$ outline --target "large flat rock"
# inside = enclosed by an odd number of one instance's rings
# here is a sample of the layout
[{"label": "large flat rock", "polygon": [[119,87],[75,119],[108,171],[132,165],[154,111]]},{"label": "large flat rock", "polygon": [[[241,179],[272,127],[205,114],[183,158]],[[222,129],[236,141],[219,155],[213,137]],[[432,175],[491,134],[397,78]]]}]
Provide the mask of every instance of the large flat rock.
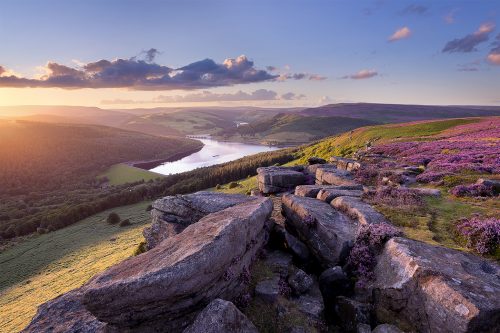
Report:
[{"label": "large flat rock", "polygon": [[354,180],[351,172],[344,170],[338,169],[332,165],[324,164],[326,165],[320,165],[316,170],[315,179],[316,177],[316,184],[321,185],[355,185],[357,184]]},{"label": "large flat rock", "polygon": [[302,171],[304,167],[284,167],[273,166],[269,167],[262,167],[257,169],[257,177],[259,189],[262,193],[267,194],[285,192],[293,189],[295,186],[305,184],[307,179],[305,174]]},{"label": "large flat rock", "polygon": [[307,245],[313,255],[326,267],[332,267],[345,258],[350,248],[355,237],[356,223],[326,203],[313,198],[303,197],[292,195],[285,195],[282,199],[282,209],[283,213],[286,218],[286,228],[293,231],[298,237],[302,241]]},{"label": "large flat rock", "polygon": [[195,320],[183,333],[258,333],[257,329],[244,314],[239,311],[233,303],[220,299],[215,299],[197,316]]},{"label": "large flat rock", "polygon": [[101,322],[86,309],[82,303],[82,298],[83,294],[81,289],[76,289],[38,306],[37,312],[30,324],[21,332],[26,333],[38,333],[42,332],[61,333],[93,333],[104,332],[105,327],[105,323]]},{"label": "large flat rock", "polygon": [[344,212],[351,217],[358,220],[362,224],[386,223],[390,224],[386,218],[382,214],[378,212],[370,205],[362,201],[359,197],[347,196],[338,197],[331,201],[331,205],[337,209]]},{"label": "large flat rock", "polygon": [[431,332],[497,332],[500,325],[500,267],[496,264],[467,253],[403,238],[394,238],[387,242],[375,268],[374,299],[378,322],[392,323],[406,331]]},{"label": "large flat rock", "polygon": [[256,254],[267,241],[268,235],[266,223],[273,209],[272,200],[264,198],[255,198],[254,200],[240,204],[206,216],[196,223],[189,226],[181,233],[167,239],[151,250],[141,255],[128,259],[97,276],[85,287],[83,302],[86,308],[101,321],[108,323],[119,330],[138,331],[158,330],[168,332],[176,332],[184,328],[205,305],[215,298],[233,299],[241,292],[242,282],[241,276],[248,268]]},{"label": "large flat rock", "polygon": [[241,203],[255,199],[248,196],[236,194],[227,194],[214,192],[202,191],[191,194],[169,196],[156,200],[153,204],[151,213],[153,221],[150,227],[146,227],[143,232],[147,245],[148,249],[152,249],[165,239],[181,232],[189,225],[198,221],[202,218],[207,215]]},{"label": "large flat rock", "polygon": [[294,194],[299,196],[316,198],[318,194],[321,190],[357,190],[362,191],[364,187],[360,184],[355,185],[346,185],[342,186],[326,185],[300,185],[295,188],[295,192]]}]

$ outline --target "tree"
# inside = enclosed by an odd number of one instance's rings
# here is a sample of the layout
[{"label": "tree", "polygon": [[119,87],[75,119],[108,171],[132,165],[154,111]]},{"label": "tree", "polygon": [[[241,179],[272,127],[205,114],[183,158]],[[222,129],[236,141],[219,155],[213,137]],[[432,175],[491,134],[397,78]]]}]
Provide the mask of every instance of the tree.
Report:
[{"label": "tree", "polygon": [[109,214],[107,218],[107,223],[111,224],[115,224],[119,223],[121,219],[117,213],[113,212]]}]

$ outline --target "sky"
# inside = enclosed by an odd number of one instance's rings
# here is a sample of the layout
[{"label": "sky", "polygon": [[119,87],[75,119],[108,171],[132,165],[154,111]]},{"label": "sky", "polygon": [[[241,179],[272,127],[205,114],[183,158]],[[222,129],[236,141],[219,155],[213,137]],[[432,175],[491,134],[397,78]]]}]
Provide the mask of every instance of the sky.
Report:
[{"label": "sky", "polygon": [[374,102],[378,103],[500,105],[500,0],[450,1],[384,1],[246,0],[234,1],[216,0],[150,1],[128,0],[2,0],[0,14],[0,105],[75,105],[120,108],[187,106],[236,106],[297,107],[346,102]]}]

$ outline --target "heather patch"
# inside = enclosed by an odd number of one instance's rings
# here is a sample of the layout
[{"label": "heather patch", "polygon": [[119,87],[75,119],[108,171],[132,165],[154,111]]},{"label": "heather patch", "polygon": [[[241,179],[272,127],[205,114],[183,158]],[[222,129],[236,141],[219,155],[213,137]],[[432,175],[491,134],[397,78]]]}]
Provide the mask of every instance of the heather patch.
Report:
[{"label": "heather patch", "polygon": [[456,226],[456,228],[461,237],[465,239],[468,248],[470,248],[481,254],[494,254],[500,243],[500,219],[494,217],[486,218],[481,218],[477,215],[467,219],[462,219]]},{"label": "heather patch", "polygon": [[355,243],[350,253],[348,260],[348,267],[355,272],[358,279],[358,283],[361,287],[373,279],[373,273],[376,263],[376,256],[381,250],[383,246],[390,238],[401,235],[401,232],[395,227],[386,223],[378,223],[380,224],[362,225],[356,237]]},{"label": "heather patch", "polygon": [[374,147],[374,152],[394,157],[401,163],[419,166],[425,166],[424,172],[417,176],[417,181],[425,183],[433,183],[440,182],[446,176],[466,172],[470,172],[486,174],[500,174],[500,118],[489,118],[476,123],[458,126],[445,132],[433,141],[396,142]]},{"label": "heather patch", "polygon": [[493,187],[492,185],[480,184],[471,184],[469,185],[459,185],[454,187],[450,192],[453,195],[457,197],[490,197],[494,196]]},{"label": "heather patch", "polygon": [[393,207],[410,208],[414,208],[422,206],[424,203],[421,194],[409,188],[393,187],[386,186],[377,188],[377,190],[370,192],[365,195],[365,199],[373,204],[382,204]]}]

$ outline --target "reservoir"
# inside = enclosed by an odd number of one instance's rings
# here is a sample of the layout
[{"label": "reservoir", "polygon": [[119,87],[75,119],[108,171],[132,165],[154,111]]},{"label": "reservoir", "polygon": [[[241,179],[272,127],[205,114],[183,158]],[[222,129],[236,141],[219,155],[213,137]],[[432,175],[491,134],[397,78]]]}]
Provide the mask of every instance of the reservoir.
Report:
[{"label": "reservoir", "polygon": [[227,162],[235,160],[249,155],[276,150],[280,148],[261,145],[257,145],[234,142],[225,142],[208,139],[199,139],[199,141],[203,142],[204,146],[201,150],[177,161],[171,162],[166,162],[149,170],[157,173],[165,175],[180,173],[193,170],[197,168],[204,167]]}]

